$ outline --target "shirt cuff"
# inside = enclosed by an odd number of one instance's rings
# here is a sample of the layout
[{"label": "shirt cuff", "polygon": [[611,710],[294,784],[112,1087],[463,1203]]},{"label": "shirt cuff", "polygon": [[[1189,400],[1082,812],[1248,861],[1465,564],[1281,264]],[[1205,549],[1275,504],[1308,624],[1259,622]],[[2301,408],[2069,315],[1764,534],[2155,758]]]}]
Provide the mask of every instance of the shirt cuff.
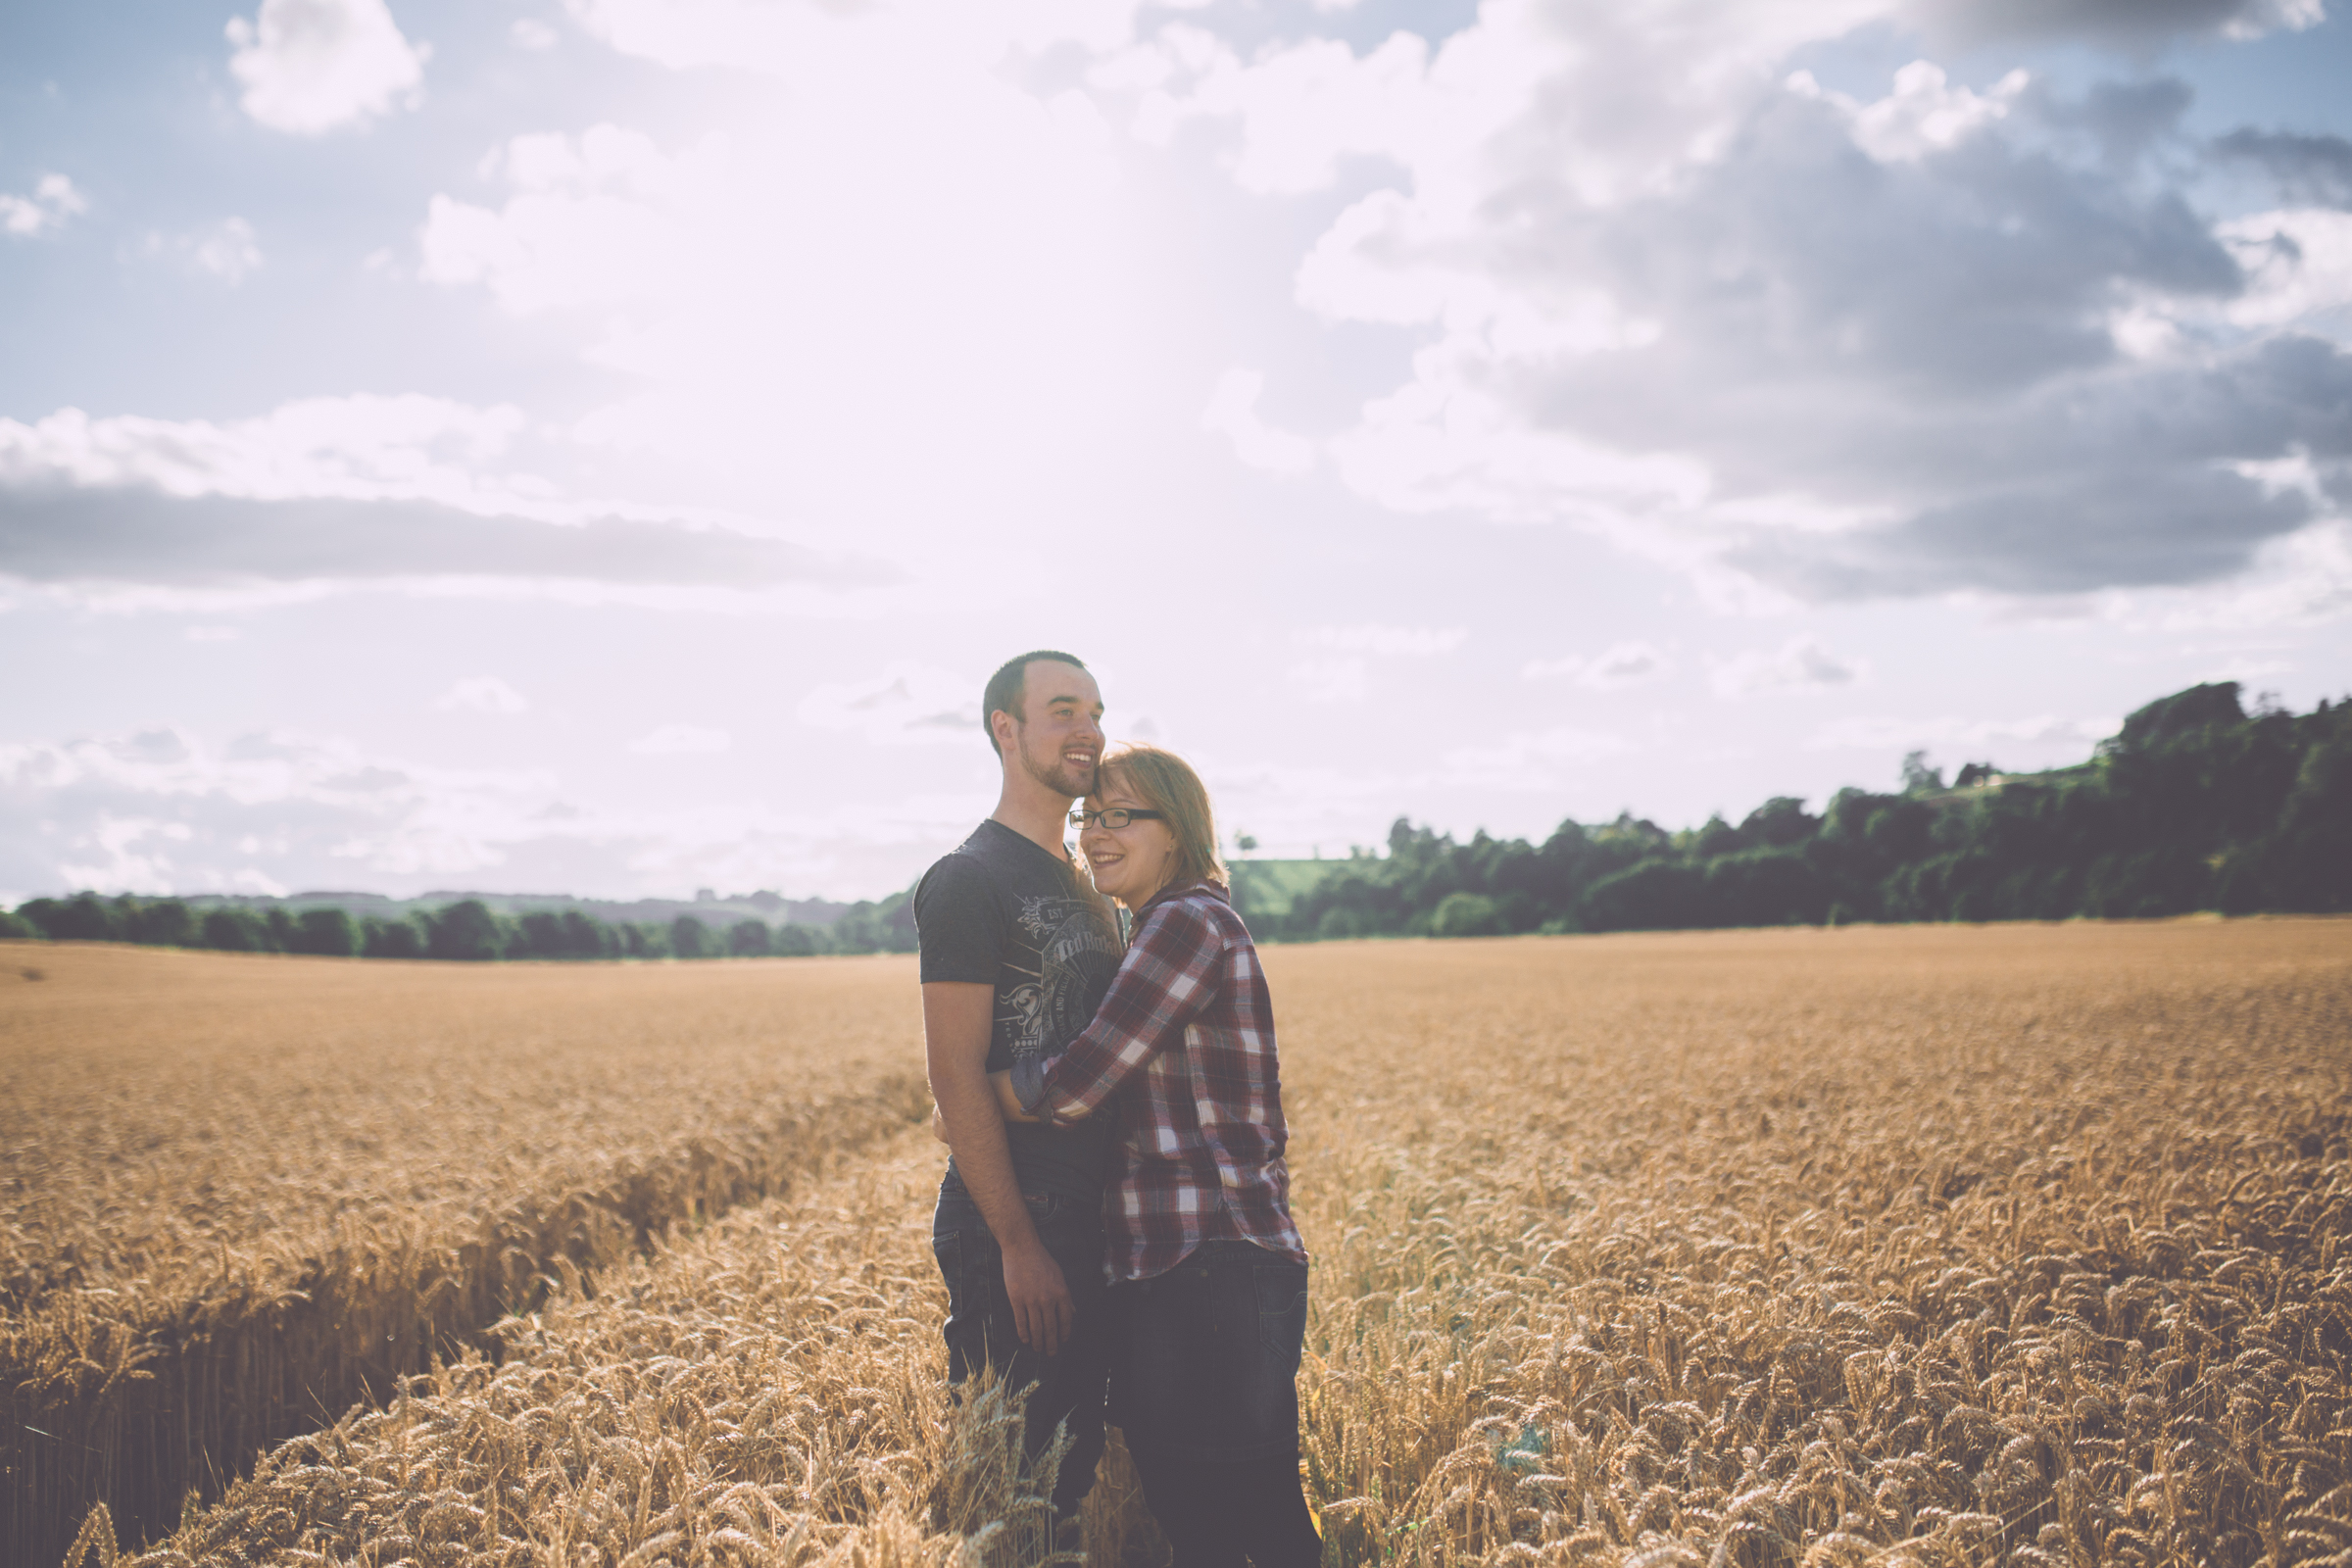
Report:
[{"label": "shirt cuff", "polygon": [[1038,1055],[1016,1059],[1011,1068],[1010,1082],[1016,1097],[1026,1112],[1037,1113],[1046,1097],[1044,1078],[1049,1059]]}]

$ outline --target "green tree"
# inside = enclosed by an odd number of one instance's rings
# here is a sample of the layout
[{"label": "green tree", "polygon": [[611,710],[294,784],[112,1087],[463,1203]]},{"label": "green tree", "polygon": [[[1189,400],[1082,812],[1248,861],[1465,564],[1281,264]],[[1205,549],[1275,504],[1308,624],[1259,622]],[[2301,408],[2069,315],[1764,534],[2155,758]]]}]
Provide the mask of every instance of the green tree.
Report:
[{"label": "green tree", "polygon": [[426,915],[426,953],[431,958],[466,961],[485,961],[499,958],[506,945],[501,925],[495,914],[479,900],[466,900]]},{"label": "green tree", "polygon": [[755,918],[747,918],[734,924],[727,932],[726,945],[728,954],[733,956],[767,956],[772,951],[771,934],[765,922]]},{"label": "green tree", "polygon": [[668,932],[669,951],[678,959],[697,959],[715,956],[716,945],[708,927],[692,915],[680,914],[671,921]]},{"label": "green tree", "polygon": [[32,901],[22,909],[52,941],[113,942],[122,940],[123,935],[116,908],[92,893],[85,892],[63,901],[44,899]]},{"label": "green tree", "polygon": [[1941,792],[1945,787],[1940,769],[1930,765],[1925,751],[1913,751],[1903,757],[1900,772],[1902,791],[1905,795],[1916,795]]},{"label": "green tree", "polygon": [[1687,928],[1706,924],[1703,873],[1699,867],[1672,858],[1657,856],[1592,882],[1580,899],[1579,913],[1584,929],[1594,931]]},{"label": "green tree", "polygon": [[362,921],[361,952],[365,957],[412,959],[422,957],[425,953],[424,934],[416,921],[405,917],[385,918],[369,917]]},{"label": "green tree", "polygon": [[228,952],[277,952],[266,920],[254,911],[240,906],[219,906],[205,912],[200,929],[202,947]]},{"label": "green tree", "polygon": [[1454,892],[1440,901],[1430,918],[1431,935],[1444,938],[1479,937],[1496,935],[1501,929],[1501,921],[1495,901],[1484,895],[1467,892]]},{"label": "green tree", "polygon": [[359,933],[347,912],[340,907],[305,909],[295,918],[293,936],[286,950],[292,953],[335,956],[350,956],[360,950]]},{"label": "green tree", "polygon": [[560,913],[553,911],[536,910],[523,913],[514,921],[514,937],[505,956],[511,958],[556,958],[564,956],[564,932]]},{"label": "green tree", "polygon": [[2299,763],[2295,784],[2282,806],[2276,830],[2232,859],[2225,872],[2224,907],[2245,909],[2263,907],[2324,913],[2352,912],[2352,702],[2330,709],[2324,702],[2308,723],[2313,736]]},{"label": "green tree", "polygon": [[126,940],[145,945],[175,947],[193,947],[199,942],[199,924],[189,906],[180,899],[164,899],[138,904],[125,914],[123,923]]},{"label": "green tree", "polygon": [[560,918],[559,950],[564,956],[581,959],[600,959],[614,956],[619,951],[619,942],[613,930],[604,922],[575,909],[564,911]]}]

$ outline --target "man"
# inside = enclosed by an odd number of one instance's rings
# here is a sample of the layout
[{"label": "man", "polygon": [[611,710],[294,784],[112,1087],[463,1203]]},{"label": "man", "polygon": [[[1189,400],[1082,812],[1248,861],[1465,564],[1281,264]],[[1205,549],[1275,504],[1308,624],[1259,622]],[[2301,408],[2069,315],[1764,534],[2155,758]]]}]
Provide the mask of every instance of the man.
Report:
[{"label": "man", "polygon": [[951,1296],[946,1337],[952,1384],[993,1366],[1015,1388],[1032,1384],[1024,1441],[1033,1456],[1066,1419],[1072,1441],[1053,1492],[1057,1519],[1071,1518],[1091,1485],[1103,1445],[1102,1403],[1109,1343],[1102,1319],[1105,1250],[1101,1214],[1111,1117],[1066,1127],[1004,1123],[987,1074],[1059,1052],[1089,1023],[1118,966],[1122,947],[1114,914],[1075,869],[1063,843],[1071,804],[1091,788],[1103,744],[1100,690],[1078,659],[1043,650],[1008,661],[986,685],[982,719],[1003,767],[998,808],[960,847],[932,865],[915,892],[927,1068],[951,1155],[934,1222],[935,1250]]}]

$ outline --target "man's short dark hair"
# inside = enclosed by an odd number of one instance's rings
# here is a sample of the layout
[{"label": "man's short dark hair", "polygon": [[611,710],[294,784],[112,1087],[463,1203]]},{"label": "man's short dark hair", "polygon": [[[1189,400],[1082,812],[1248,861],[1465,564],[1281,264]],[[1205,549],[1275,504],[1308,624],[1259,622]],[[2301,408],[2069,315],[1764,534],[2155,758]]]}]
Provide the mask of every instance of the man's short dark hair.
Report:
[{"label": "man's short dark hair", "polygon": [[1050,650],[1037,650],[1017,656],[999,668],[986,684],[983,697],[983,726],[994,751],[1003,755],[993,729],[993,714],[1000,710],[1011,712],[1017,723],[1024,722],[1025,681],[1027,664],[1035,661],[1051,661],[1065,663],[1083,671],[1088,667],[1077,658],[1064,652]]}]

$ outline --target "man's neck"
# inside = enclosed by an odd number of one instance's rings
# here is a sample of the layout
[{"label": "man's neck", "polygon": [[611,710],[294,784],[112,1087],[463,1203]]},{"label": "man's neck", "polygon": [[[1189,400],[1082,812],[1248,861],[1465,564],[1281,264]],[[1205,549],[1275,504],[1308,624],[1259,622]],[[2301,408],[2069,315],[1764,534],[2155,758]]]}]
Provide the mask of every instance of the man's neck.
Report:
[{"label": "man's neck", "polygon": [[991,817],[1062,860],[1069,859],[1063,837],[1073,798],[1053,792],[1013,764],[1006,765],[1000,801]]}]

